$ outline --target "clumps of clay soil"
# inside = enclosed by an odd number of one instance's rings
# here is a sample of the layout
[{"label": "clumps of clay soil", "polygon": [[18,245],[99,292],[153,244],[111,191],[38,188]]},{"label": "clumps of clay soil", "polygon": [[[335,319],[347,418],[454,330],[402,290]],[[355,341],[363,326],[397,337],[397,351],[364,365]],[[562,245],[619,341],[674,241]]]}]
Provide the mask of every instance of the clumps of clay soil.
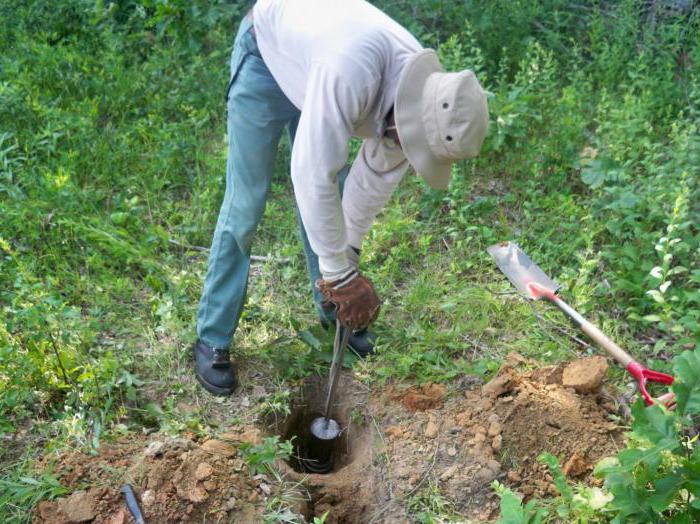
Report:
[{"label": "clumps of clay soil", "polygon": [[[585,387],[591,394],[580,394],[574,389],[563,385],[564,366],[544,368],[533,371],[519,371],[518,367],[526,360],[512,354],[496,377],[482,387],[474,387],[462,393],[448,395],[443,386],[429,385],[404,389],[393,387],[384,394],[390,399],[403,405],[406,409],[397,412],[384,397],[372,404],[371,411],[380,417],[384,432],[386,465],[391,478],[390,497],[382,510],[389,514],[405,511],[405,502],[429,483],[436,483],[454,506],[455,512],[478,521],[493,519],[498,514],[498,501],[490,486],[493,480],[500,480],[528,497],[556,494],[549,471],[537,459],[542,452],[550,452],[559,458],[565,472],[571,479],[594,483],[591,474],[593,466],[601,458],[615,453],[622,443],[622,432],[609,417],[609,398],[598,389],[604,375],[597,366],[594,380]],[[594,369],[578,363],[580,369]]]},{"label": "clumps of clay soil", "polygon": [[[541,453],[548,452],[558,457],[565,473],[571,478],[591,482],[595,481],[591,476],[593,467],[600,458],[616,453],[622,444],[622,431],[610,418],[608,396],[599,390],[607,364],[576,362],[564,367],[543,368],[523,375],[507,367],[478,393],[474,391],[467,395],[467,402],[475,407],[469,410],[471,443],[476,453],[493,453],[506,473],[508,483],[526,495],[543,496],[556,493],[548,469],[536,460]],[[573,366],[578,373],[575,386],[566,380],[567,374],[571,376]],[[577,393],[579,387],[588,394]]]},{"label": "clumps of clay soil", "polygon": [[121,484],[130,483],[136,493],[147,521],[162,523],[216,521],[260,521],[264,508],[264,499],[272,490],[263,476],[251,477],[242,458],[238,457],[237,449],[241,442],[259,443],[260,432],[253,428],[243,428],[200,443],[188,438],[163,438],[147,441],[140,439],[103,445],[96,456],[74,453],[61,456],[54,471],[63,485],[74,491],[71,495],[55,501],[40,502],[35,509],[32,523],[63,524],[81,522],[102,522],[112,524],[120,524],[131,521],[120,491]]}]

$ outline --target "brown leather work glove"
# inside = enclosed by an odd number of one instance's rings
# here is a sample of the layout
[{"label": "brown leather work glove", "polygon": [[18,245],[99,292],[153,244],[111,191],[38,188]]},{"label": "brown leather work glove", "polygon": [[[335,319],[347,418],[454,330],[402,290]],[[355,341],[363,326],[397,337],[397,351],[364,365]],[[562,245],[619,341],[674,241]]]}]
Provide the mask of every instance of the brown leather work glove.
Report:
[{"label": "brown leather work glove", "polygon": [[380,308],[379,299],[370,281],[363,276],[358,271],[354,271],[347,276],[341,279],[331,282],[321,279],[317,281],[316,285],[321,292],[325,300],[335,305],[336,309],[336,316],[342,325],[355,329],[367,328],[377,318]]}]

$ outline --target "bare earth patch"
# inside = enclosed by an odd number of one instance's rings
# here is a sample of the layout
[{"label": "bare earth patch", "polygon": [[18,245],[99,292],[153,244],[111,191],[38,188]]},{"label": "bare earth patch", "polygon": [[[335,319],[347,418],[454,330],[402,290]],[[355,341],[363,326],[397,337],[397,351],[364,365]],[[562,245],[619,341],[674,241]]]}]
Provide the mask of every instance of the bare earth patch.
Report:
[{"label": "bare earth patch", "polygon": [[554,494],[551,476],[536,459],[545,450],[558,456],[567,476],[592,484],[591,470],[596,461],[617,451],[622,442],[622,431],[610,420],[605,397],[595,390],[586,395],[562,384],[563,366],[520,371],[516,367],[523,359],[510,359],[493,380],[481,387],[470,384],[471,390],[450,392],[444,385],[428,384],[417,387],[389,386],[375,392],[354,380],[349,372],[343,373],[332,417],[345,429],[333,453],[333,470],[326,475],[304,473],[297,458],[278,464],[284,482],[263,474],[252,477],[239,450],[241,442],[258,443],[266,433],[294,439],[296,457],[310,444],[304,433],[310,421],[322,411],[326,380],[317,377],[307,380],[294,397],[291,416],[267,424],[235,426],[209,440],[155,436],[104,445],[96,457],[77,453],[60,456],[55,471],[64,484],[75,491],[69,497],[37,505],[33,514],[34,523],[103,522],[118,524],[131,521],[118,488],[127,481],[134,487],[148,522],[262,522],[266,502],[284,492],[293,505],[293,513],[308,520],[328,512],[327,523],[392,522],[407,520],[409,500],[429,484],[435,484],[452,504],[455,511],[478,522],[496,518],[499,504],[489,484],[496,478],[529,497]]}]

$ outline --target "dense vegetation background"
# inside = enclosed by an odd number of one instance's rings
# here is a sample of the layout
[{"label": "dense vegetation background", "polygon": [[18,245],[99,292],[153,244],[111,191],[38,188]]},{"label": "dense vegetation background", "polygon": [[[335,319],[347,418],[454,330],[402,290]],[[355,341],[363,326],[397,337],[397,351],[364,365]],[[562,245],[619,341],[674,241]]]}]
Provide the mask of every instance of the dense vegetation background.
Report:
[{"label": "dense vegetation background", "polygon": [[[425,45],[437,48],[447,69],[473,68],[490,93],[491,127],[485,148],[478,160],[458,165],[448,191],[432,191],[409,175],[365,242],[363,265],[386,302],[378,326],[381,354],[362,370],[368,380],[448,381],[465,373],[490,374],[510,349],[544,361],[558,361],[581,351],[558,314],[521,304],[505,308],[491,292],[509,289],[484,252],[493,242],[514,238],[562,285],[570,301],[652,366],[667,370],[671,356],[685,349],[700,349],[700,132],[700,11],[693,2],[671,1],[383,0],[374,2],[415,32]],[[37,452],[68,447],[97,447],[102,439],[150,426],[173,432],[205,428],[207,417],[187,418],[173,408],[178,399],[201,395],[189,374],[188,348],[194,337],[194,314],[206,265],[206,252],[223,192],[226,144],[224,96],[232,38],[248,2],[161,0],[64,0],[53,2],[0,0],[0,436],[1,496],[8,518],[20,518],[36,499],[61,493],[49,472],[39,478],[28,469]],[[323,366],[295,221],[284,145],[273,191],[253,252],[270,260],[257,272],[236,343],[237,358],[262,361],[279,369],[280,381],[299,378]]]}]

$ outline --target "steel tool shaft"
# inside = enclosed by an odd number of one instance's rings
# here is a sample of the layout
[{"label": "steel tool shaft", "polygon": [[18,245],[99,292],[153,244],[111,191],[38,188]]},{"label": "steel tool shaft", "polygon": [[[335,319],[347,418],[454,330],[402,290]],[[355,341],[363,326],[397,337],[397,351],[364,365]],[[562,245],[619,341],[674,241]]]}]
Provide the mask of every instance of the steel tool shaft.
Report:
[{"label": "steel tool shaft", "polygon": [[336,322],[336,330],[334,342],[334,353],[329,378],[329,387],[323,415],[326,421],[325,424],[327,429],[328,426],[330,414],[335,396],[338,381],[343,363],[345,350],[347,346],[351,330],[347,327],[343,327],[337,319]]}]

